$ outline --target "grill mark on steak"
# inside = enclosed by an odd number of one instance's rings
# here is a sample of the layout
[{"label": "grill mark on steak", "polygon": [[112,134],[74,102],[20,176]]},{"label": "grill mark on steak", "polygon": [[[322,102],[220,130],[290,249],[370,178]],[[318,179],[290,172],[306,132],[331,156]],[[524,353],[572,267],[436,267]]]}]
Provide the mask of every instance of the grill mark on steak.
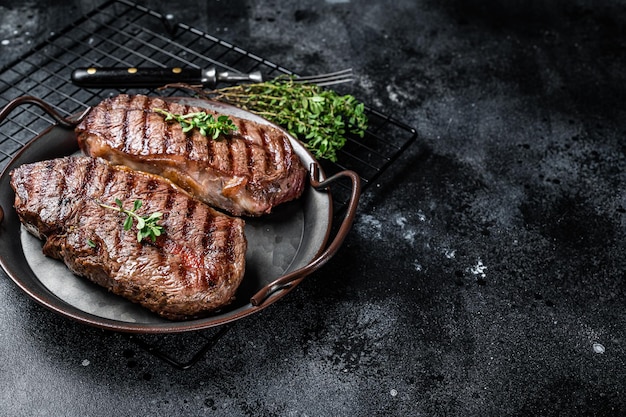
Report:
[{"label": "grill mark on steak", "polygon": [[135,183],[136,177],[133,175],[126,175],[125,182],[125,187],[122,189],[125,196],[121,199],[123,202],[127,200],[132,200],[133,188],[135,187]]},{"label": "grill mark on steak", "polygon": [[[205,254],[216,254],[216,261],[213,266],[217,267],[222,264],[226,265],[230,264],[234,261],[229,257],[228,253],[231,249],[230,231],[228,229],[232,227],[231,222],[228,218],[221,219],[212,219],[210,226],[205,223],[205,230],[210,230],[210,233],[205,234],[210,237],[206,240]],[[213,286],[216,284],[208,275],[205,284],[209,286]]]},{"label": "grill mark on steak", "polygon": [[153,178],[149,180],[147,184],[147,188],[151,193],[149,194],[152,194],[153,191],[157,189],[158,185],[158,183],[156,179]]},{"label": "grill mark on steak", "polygon": [[121,138],[123,146],[122,148],[122,152],[128,152],[132,149],[131,144],[132,137],[130,135],[130,123],[132,116],[135,112],[134,110],[124,111],[116,110],[121,116],[123,121],[122,126],[122,134]]},{"label": "grill mark on steak", "polygon": [[[145,145],[149,141],[145,140],[149,137],[146,132],[148,115],[148,100],[141,100],[141,108],[140,112],[141,118],[139,123],[138,123],[136,136],[136,152],[139,154],[144,154]],[[138,99],[141,96],[137,96]]]},{"label": "grill mark on steak", "polygon": [[175,192],[173,188],[167,190],[166,198],[165,199],[165,203],[164,208],[165,206],[166,213],[164,213],[164,216],[168,215],[169,211],[172,209],[174,201],[174,194]]},{"label": "grill mark on steak", "polygon": [[228,233],[228,237],[226,240],[227,246],[225,249],[224,254],[225,252],[227,258],[227,262],[230,263],[235,262],[235,256],[236,254],[235,249],[233,244],[236,240],[236,236],[234,236],[233,232],[229,227]]},{"label": "grill mark on steak", "polygon": [[83,193],[89,192],[92,186],[92,184],[94,177],[93,173],[95,166],[95,160],[90,160],[88,165],[87,165],[85,169],[84,180],[81,184],[80,192]]},{"label": "grill mark on steak", "polygon": [[116,110],[116,113],[119,113],[121,117],[122,128],[121,129],[121,136],[120,138],[122,142],[120,143],[123,145],[122,150],[123,152],[127,152],[131,149],[129,145],[129,120],[131,111],[125,112],[127,111],[122,111]]},{"label": "grill mark on steak", "polygon": [[230,172],[235,175],[238,175],[235,159],[236,161],[235,153],[234,155],[236,145],[233,141],[229,140],[223,139],[217,139],[221,142],[224,143],[227,150],[226,154],[228,163],[228,168],[224,172]]},{"label": "grill mark on steak", "polygon": [[245,141],[233,141],[227,140],[229,151],[229,162],[232,168],[233,175],[238,176],[247,176],[248,172],[248,165],[246,145]]},{"label": "grill mark on steak", "polygon": [[[188,219],[192,219],[195,211],[196,205],[195,201],[191,200],[190,199],[187,203],[186,211],[185,216]],[[182,226],[182,232],[183,238],[188,238],[187,233],[188,235],[188,227],[189,223],[185,222]]]},{"label": "grill mark on steak", "polygon": [[[149,139],[155,136],[146,134],[146,140],[150,140],[149,141],[151,145],[147,148],[156,154],[165,154],[171,145],[171,131],[168,125],[164,123],[161,115],[152,115],[157,117],[151,117],[155,124],[161,124],[163,141],[151,140]],[[161,108],[167,111],[171,111],[169,105],[165,102],[160,102],[157,104],[155,104],[155,108]],[[157,147],[160,147],[159,151],[155,151]]]},{"label": "grill mark on steak", "polygon": [[267,142],[265,135],[262,134],[262,130],[258,129],[255,133],[259,135],[263,148],[264,161],[265,171],[270,176],[272,171],[275,167],[273,161],[271,158],[270,146]]},{"label": "grill mark on steak", "polygon": [[[79,193],[85,183],[84,178],[84,170],[78,170],[76,163],[70,163],[64,164],[60,166],[60,170],[63,174],[60,179],[59,186],[59,192],[63,195],[67,195],[66,198],[58,199],[61,203],[59,210],[65,218],[71,216],[71,211],[76,209],[71,199],[73,195]],[[71,181],[71,177],[77,177],[78,181]]]},{"label": "grill mark on steak", "polygon": [[[23,190],[25,195],[29,196],[33,193],[34,189],[34,182],[25,182],[27,183],[20,184]],[[45,165],[44,169],[47,169],[48,172],[52,170],[52,163],[51,165],[50,163]],[[45,181],[40,189],[44,189],[47,187],[47,183]],[[44,178],[48,179],[48,176],[44,176]]]},{"label": "grill mark on steak", "polygon": [[[258,175],[258,173],[262,173],[264,175],[269,175],[270,171],[268,161],[268,156],[266,152],[259,146],[254,146],[250,145],[250,151],[251,155],[250,162],[252,166],[249,171],[253,173],[252,175]],[[256,169],[257,174],[254,174]]]},{"label": "grill mark on steak", "polygon": [[254,166],[252,147],[246,140],[242,143],[244,144],[245,162],[246,163],[245,168],[245,174],[250,174],[252,173],[252,169]]},{"label": "grill mark on steak", "polygon": [[[11,184],[16,194],[15,207],[21,221],[36,227],[38,235],[45,239],[44,254],[63,260],[71,270],[167,318],[180,319],[202,316],[231,302],[244,274],[246,244],[243,220],[224,215],[195,200],[163,178],[121,167],[114,167],[103,161],[87,157],[65,157],[57,160],[24,165],[11,172]],[[126,203],[139,199],[145,202],[138,214],[143,215],[157,211],[165,212],[161,222],[165,232],[154,241],[137,242],[135,231],[123,231],[124,216],[120,213],[100,206],[99,200],[112,201],[116,198],[128,198]],[[67,201],[68,209],[63,213],[55,209],[59,200]],[[97,243],[95,249],[87,244],[89,240]],[[81,183],[102,183],[99,187]]]},{"label": "grill mark on steak", "polygon": [[115,171],[111,170],[107,170],[104,174],[102,190],[99,196],[97,197],[101,197],[106,194],[111,194],[110,189],[111,191],[111,189],[115,183],[113,179],[114,175],[115,175]]},{"label": "grill mark on steak", "polygon": [[213,219],[206,218],[203,227],[204,234],[203,234],[201,243],[202,247],[206,249],[207,251],[211,244],[211,237],[212,237],[215,230],[215,224]]},{"label": "grill mark on steak", "polygon": [[191,156],[193,151],[194,151],[194,140],[193,136],[188,133],[186,134],[185,135],[185,151],[184,156]]},{"label": "grill mark on steak", "polygon": [[[164,150],[164,154],[171,155],[181,155],[186,156],[183,149],[186,149],[186,134],[182,132],[182,128],[179,123],[165,123],[163,116],[161,116],[161,122],[165,124],[165,127],[168,132],[169,141],[167,146]],[[170,113],[179,114],[187,114],[188,112],[186,108],[175,103],[167,103],[166,108]]]},{"label": "grill mark on steak", "polygon": [[145,115],[144,108],[145,102],[140,99],[144,96],[132,96],[130,100],[129,106],[131,110],[125,112],[123,109],[117,110],[124,113],[125,117],[124,134],[124,152],[131,153],[140,153],[142,147],[142,143],[145,137]]},{"label": "grill mark on steak", "polygon": [[231,170],[232,164],[232,157],[230,147],[227,141],[223,140],[213,140],[214,152],[219,157],[214,159],[214,163],[218,171],[222,173],[228,173],[232,174]]},{"label": "grill mark on steak", "polygon": [[[104,178],[104,186],[101,194],[97,196],[99,203],[115,206],[115,201],[107,197],[111,196],[116,195],[116,191],[115,187],[117,184],[116,172],[113,170],[106,170]],[[117,232],[106,237],[111,240],[111,244],[116,247],[121,245],[122,234],[123,226],[120,228],[119,224],[116,226]],[[127,197],[122,194],[121,199],[125,199]],[[127,181],[122,178],[121,180]]]},{"label": "grill mark on steak", "polygon": [[[56,186],[60,191],[61,195],[66,195],[65,190],[67,187],[66,181],[67,177],[72,171],[72,164],[68,164],[60,168],[62,175],[58,176],[58,181]],[[68,198],[66,197],[64,198],[59,198],[57,201],[57,209],[61,215],[61,217],[65,217],[70,213],[67,213],[68,208]],[[54,183],[50,185],[54,188]]]},{"label": "grill mark on steak", "polygon": [[245,176],[252,178],[254,177],[255,162],[253,158],[254,157],[253,150],[253,146],[248,142],[244,140],[245,162]]},{"label": "grill mark on steak", "polygon": [[206,141],[207,159],[209,165],[213,166],[215,163],[216,156],[215,151],[215,141]]},{"label": "grill mark on steak", "polygon": [[271,175],[272,172],[283,170],[282,161],[283,154],[275,152],[281,148],[276,146],[267,133],[260,125],[256,130],[255,134],[258,135],[265,150],[264,155],[267,157],[265,162],[266,166],[267,174]]}]

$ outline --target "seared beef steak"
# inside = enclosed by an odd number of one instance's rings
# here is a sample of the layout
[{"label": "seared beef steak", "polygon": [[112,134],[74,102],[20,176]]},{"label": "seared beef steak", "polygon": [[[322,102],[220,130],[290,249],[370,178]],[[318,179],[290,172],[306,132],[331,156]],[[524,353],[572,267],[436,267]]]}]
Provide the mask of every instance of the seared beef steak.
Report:
[{"label": "seared beef steak", "polygon": [[[192,197],[164,178],[118,166],[113,166],[101,159],[89,157],[66,157],[19,166],[11,174],[11,185],[16,192],[15,207],[21,221],[32,232],[45,241],[43,251],[48,256],[60,259],[76,274],[87,278],[132,301],[140,304],[158,314],[169,319],[184,319],[203,315],[231,302],[244,274],[246,243],[243,220],[220,213]],[[125,208],[132,209],[134,200],[141,200],[143,204],[136,213],[141,216],[160,211],[164,216],[159,222],[164,233],[153,242],[149,239],[138,242],[135,229],[124,231],[124,214],[99,205],[114,204],[116,198],[124,202]]]},{"label": "seared beef steak", "polygon": [[122,164],[140,170],[164,176],[212,206],[223,209],[234,215],[258,216],[270,212],[274,206],[299,197],[304,189],[306,177],[306,171],[288,139],[281,130],[231,116],[238,130],[214,140],[203,136],[196,128],[185,134],[178,122],[166,122],[163,115],[154,111],[159,108],[175,114],[187,114],[202,111],[218,115],[203,108],[191,107],[157,97],[150,97],[139,95],[131,96],[123,94],[103,101],[92,109],[76,128],[80,148],[88,155],[104,158],[115,164]]}]

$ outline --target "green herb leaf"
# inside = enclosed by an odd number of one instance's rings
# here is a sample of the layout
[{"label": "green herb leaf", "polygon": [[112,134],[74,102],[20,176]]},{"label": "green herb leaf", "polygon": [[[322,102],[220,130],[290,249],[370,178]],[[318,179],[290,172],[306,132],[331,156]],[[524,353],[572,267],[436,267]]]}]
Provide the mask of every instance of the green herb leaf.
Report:
[{"label": "green herb leaf", "polygon": [[[135,212],[142,207],[142,200],[135,200],[133,203],[133,209],[129,210],[123,208],[123,204],[121,200],[116,197],[115,202],[116,206],[99,203],[101,207],[117,211],[126,215],[123,225],[124,230],[127,231],[131,230],[136,221],[137,237],[138,242],[140,242],[145,238],[149,238],[154,242],[157,237],[161,235],[163,231],[163,227],[157,223],[163,216],[161,212],[155,212],[147,216],[140,216]],[[87,242],[91,247],[91,240]]]},{"label": "green herb leaf", "polygon": [[179,114],[174,114],[162,109],[156,108],[155,112],[165,115],[165,121],[169,121],[173,120],[177,121],[181,124],[183,133],[186,133],[195,128],[204,136],[210,137],[214,140],[218,139],[221,135],[226,135],[237,130],[237,127],[231,119],[225,115],[221,115],[216,118],[211,114],[202,111],[183,115]]}]

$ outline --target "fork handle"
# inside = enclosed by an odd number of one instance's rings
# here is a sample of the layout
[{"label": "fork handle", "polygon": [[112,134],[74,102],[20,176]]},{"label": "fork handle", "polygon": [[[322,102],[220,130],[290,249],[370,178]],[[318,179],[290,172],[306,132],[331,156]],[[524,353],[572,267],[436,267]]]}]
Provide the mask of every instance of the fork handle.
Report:
[{"label": "fork handle", "polygon": [[197,85],[207,88],[215,88],[218,83],[226,83],[230,84],[249,81],[256,82],[263,81],[260,72],[245,74],[229,71],[219,71],[214,67],[205,69],[186,67],[176,67],[166,68],[144,67],[139,68],[131,67],[126,68],[116,67],[91,67],[75,69],[72,73],[71,78],[73,83],[79,86],[89,88],[156,88],[171,84],[180,84]]}]

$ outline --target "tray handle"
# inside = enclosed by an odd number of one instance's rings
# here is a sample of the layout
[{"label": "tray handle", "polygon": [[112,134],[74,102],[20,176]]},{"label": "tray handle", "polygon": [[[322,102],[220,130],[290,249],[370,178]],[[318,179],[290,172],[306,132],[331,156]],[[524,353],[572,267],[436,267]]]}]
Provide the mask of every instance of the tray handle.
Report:
[{"label": "tray handle", "polygon": [[22,105],[29,104],[35,105],[43,110],[54,119],[57,124],[68,129],[73,129],[90,109],[88,107],[77,119],[71,118],[67,118],[63,116],[55,109],[43,100],[33,96],[21,96],[14,99],[7,104],[0,111],[0,123],[2,123],[14,109]]},{"label": "tray handle", "polygon": [[318,181],[319,175],[319,167],[317,163],[312,163],[310,171],[310,183],[316,190],[327,188],[330,184],[343,177],[350,178],[352,186],[350,199],[347,206],[345,215],[340,227],[333,240],[324,251],[311,261],[305,266],[288,274],[282,276],[278,278],[264,287],[251,297],[250,302],[253,306],[261,306],[273,293],[297,284],[307,276],[321,267],[329,261],[335,254],[341,246],[353,223],[360,195],[360,177],[356,172],[349,170],[341,171],[322,181]]},{"label": "tray handle", "polygon": [[[81,120],[83,116],[89,109],[86,111],[76,120],[69,119],[64,117],[51,106],[44,101],[34,96],[20,96],[7,103],[0,111],[0,125],[6,119],[13,110],[22,105],[30,104],[35,105],[43,110],[55,120],[57,124],[66,128],[71,129],[75,127],[77,123]],[[4,219],[4,211],[2,207],[0,207],[0,224]]]}]

